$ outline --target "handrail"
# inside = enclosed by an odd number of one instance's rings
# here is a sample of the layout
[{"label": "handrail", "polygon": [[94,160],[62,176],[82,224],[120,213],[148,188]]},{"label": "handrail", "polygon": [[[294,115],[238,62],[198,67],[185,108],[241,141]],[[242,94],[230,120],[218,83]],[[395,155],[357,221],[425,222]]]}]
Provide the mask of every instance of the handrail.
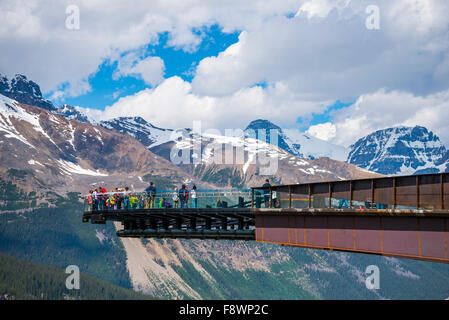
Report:
[{"label": "handrail", "polygon": [[[197,189],[195,193],[205,193],[209,192],[222,193],[246,193],[246,192],[250,193],[252,189],[200,189],[202,190]],[[101,192],[97,192],[97,195],[107,195],[114,194],[112,195],[121,194],[142,194],[146,195],[152,192],[150,191],[141,190],[139,191],[134,191],[128,190],[130,191],[119,191],[107,192],[103,193]],[[157,190],[155,194],[157,194],[156,195],[165,193],[168,194],[173,194],[177,192],[179,193],[179,189],[178,191],[174,190]],[[86,194],[81,196],[82,197],[86,197],[92,194]],[[185,189],[191,193],[192,189]]]}]

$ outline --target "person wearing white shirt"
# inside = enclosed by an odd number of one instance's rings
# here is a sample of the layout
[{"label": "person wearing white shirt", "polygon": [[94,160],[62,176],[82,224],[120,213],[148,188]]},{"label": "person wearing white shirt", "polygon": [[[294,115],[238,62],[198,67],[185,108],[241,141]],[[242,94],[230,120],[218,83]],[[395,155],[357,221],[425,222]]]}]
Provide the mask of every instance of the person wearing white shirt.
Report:
[{"label": "person wearing white shirt", "polygon": [[198,201],[197,197],[196,190],[197,189],[195,185],[192,188],[191,192],[190,192],[192,200],[193,206],[193,208],[198,208]]},{"label": "person wearing white shirt", "polygon": [[175,190],[172,198],[173,202],[173,206],[174,208],[178,208],[179,199],[179,195],[178,192],[179,192],[178,188],[175,188]]}]

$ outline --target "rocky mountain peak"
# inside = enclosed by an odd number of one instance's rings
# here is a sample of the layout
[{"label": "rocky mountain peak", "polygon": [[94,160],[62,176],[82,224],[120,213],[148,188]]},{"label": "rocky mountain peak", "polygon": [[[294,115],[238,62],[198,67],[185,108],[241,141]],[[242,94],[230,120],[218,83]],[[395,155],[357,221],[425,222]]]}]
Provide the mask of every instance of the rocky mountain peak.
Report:
[{"label": "rocky mountain peak", "polygon": [[410,127],[400,126],[376,131],[360,139],[350,147],[350,151],[347,161],[360,167],[368,170],[384,174],[408,174],[429,173],[445,171],[446,167],[447,150],[440,140],[435,134],[424,127],[420,126]]},{"label": "rocky mountain peak", "polygon": [[73,120],[71,119],[76,120],[81,122],[88,123],[90,122],[88,117],[77,109],[77,108],[67,104],[64,104],[55,110],[55,113],[68,119]]},{"label": "rocky mountain peak", "polygon": [[157,145],[164,143],[170,140],[172,130],[160,128],[153,125],[141,117],[137,116],[138,117],[120,117],[105,121],[101,121],[100,124],[103,127],[108,129],[117,131],[121,133],[130,135],[135,138],[148,148]]},{"label": "rocky mountain peak", "polygon": [[34,106],[37,106],[50,111],[56,111],[56,109],[50,101],[43,98],[39,85],[34,82],[23,75],[18,74],[14,77],[10,81],[6,76],[0,75],[0,94],[15,100],[21,103]]},{"label": "rocky mountain peak", "polygon": [[[293,155],[305,158],[314,159],[325,157],[341,161],[345,161],[347,156],[347,149],[309,135],[299,131],[297,128],[291,128],[283,129],[268,120],[258,119],[250,123],[245,130],[245,134],[246,136],[255,138],[272,143],[269,130],[278,130],[278,137],[277,146]],[[266,129],[266,137],[259,137],[259,130],[263,130]]]},{"label": "rocky mountain peak", "polygon": [[262,119],[258,119],[253,121],[246,127],[245,131],[248,130],[268,129],[266,130],[274,129],[281,130],[281,128],[268,120]]}]

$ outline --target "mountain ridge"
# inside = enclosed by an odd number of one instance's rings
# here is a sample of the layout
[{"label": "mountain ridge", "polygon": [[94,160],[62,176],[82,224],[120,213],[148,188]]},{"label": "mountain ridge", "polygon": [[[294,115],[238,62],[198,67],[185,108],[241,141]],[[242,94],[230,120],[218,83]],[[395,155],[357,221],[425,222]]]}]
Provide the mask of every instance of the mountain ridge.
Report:
[{"label": "mountain ridge", "polygon": [[2,155],[0,174],[5,174],[8,169],[13,168],[27,170],[32,178],[29,183],[34,184],[40,181],[37,185],[42,186],[42,181],[51,189],[62,190],[69,188],[68,190],[79,188],[85,192],[88,185],[94,181],[108,180],[110,184],[115,179],[124,183],[142,187],[146,185],[141,177],[155,172],[163,176],[187,176],[168,161],[154,154],[131,136],[90,124],[64,118],[42,108],[25,105],[0,94],[0,151]]}]

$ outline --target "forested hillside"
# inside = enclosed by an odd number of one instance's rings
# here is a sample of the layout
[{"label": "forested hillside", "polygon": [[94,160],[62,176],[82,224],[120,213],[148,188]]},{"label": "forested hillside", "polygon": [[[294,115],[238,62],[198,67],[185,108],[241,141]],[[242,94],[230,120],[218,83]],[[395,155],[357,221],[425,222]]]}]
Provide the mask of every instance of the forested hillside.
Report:
[{"label": "forested hillside", "polygon": [[117,239],[114,228],[111,224],[94,226],[81,223],[81,217],[83,209],[77,193],[70,193],[63,197],[55,193],[48,193],[38,198],[41,203],[38,207],[30,208],[23,210],[24,200],[24,191],[8,182],[9,190],[6,195],[0,194],[0,202],[8,202],[8,210],[0,213],[0,252],[36,263],[60,268],[64,268],[70,265],[77,265],[81,271],[101,279],[126,288],[132,288],[126,268],[126,255],[121,242]]},{"label": "forested hillside", "polygon": [[65,287],[66,278],[70,275],[65,273],[64,269],[34,264],[23,260],[0,253],[0,299],[17,299],[15,300],[42,299],[46,300],[77,299],[100,300],[107,299],[148,299],[149,297],[135,292],[109,283],[81,273],[80,280],[80,290],[70,290]]}]

